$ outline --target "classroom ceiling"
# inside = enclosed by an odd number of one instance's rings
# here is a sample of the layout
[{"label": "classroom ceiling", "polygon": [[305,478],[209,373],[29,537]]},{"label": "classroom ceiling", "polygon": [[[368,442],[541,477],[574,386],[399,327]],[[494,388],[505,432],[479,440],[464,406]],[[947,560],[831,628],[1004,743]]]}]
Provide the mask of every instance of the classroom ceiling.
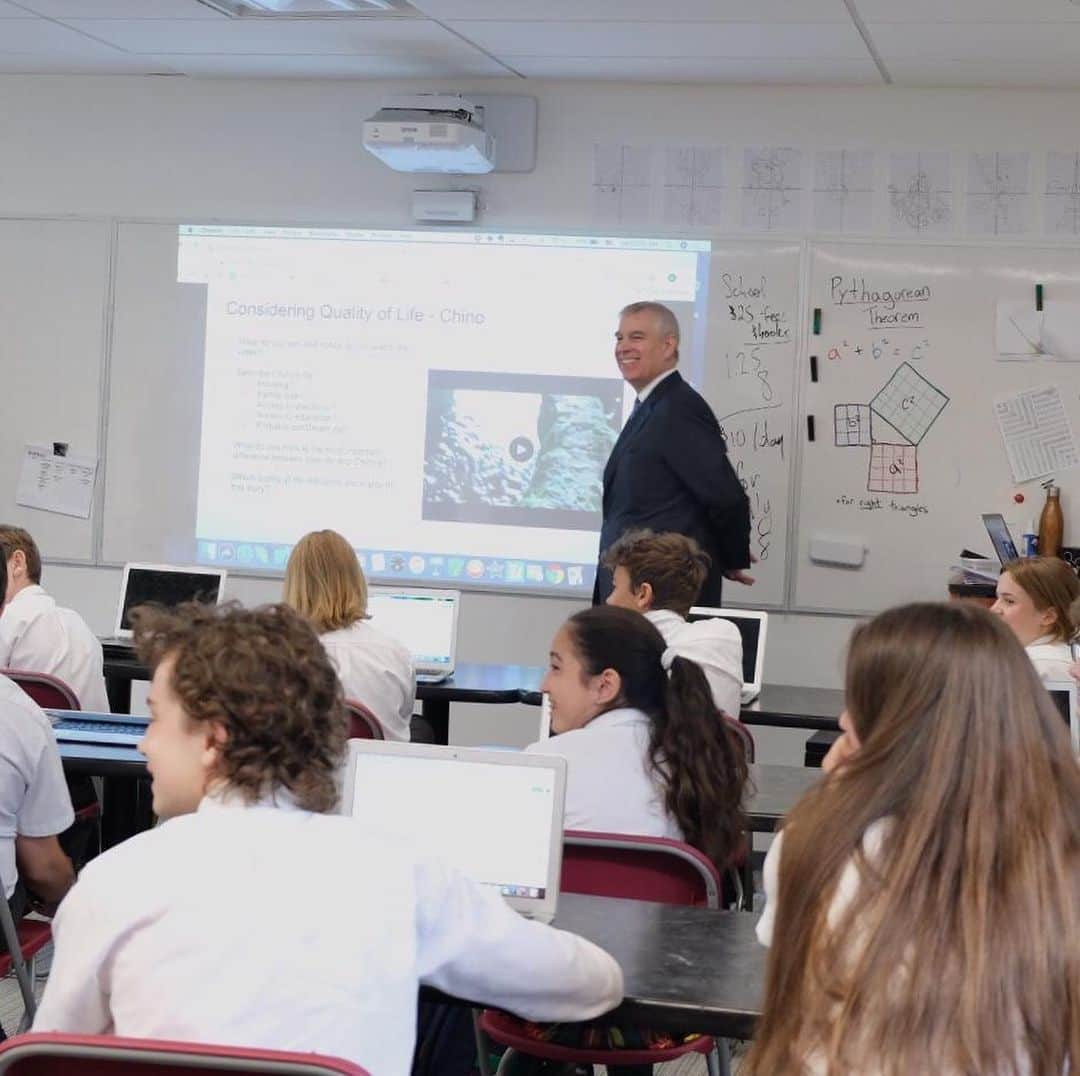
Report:
[{"label": "classroom ceiling", "polygon": [[[223,12],[238,0],[0,0],[0,73],[177,75],[195,77],[342,79],[520,77],[527,79],[597,79],[640,83],[874,85],[1080,89],[1080,0],[663,0],[417,0],[373,0],[372,11],[357,16],[301,17],[234,16]],[[311,0],[329,6],[337,0]]]}]

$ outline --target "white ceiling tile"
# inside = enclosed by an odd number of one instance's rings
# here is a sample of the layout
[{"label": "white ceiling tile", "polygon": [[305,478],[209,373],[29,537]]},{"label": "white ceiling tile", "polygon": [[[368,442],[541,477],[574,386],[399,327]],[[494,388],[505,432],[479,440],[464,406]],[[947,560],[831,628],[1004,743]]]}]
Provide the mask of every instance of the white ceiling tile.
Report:
[{"label": "white ceiling tile", "polygon": [[123,19],[204,18],[226,18],[195,0],[16,0],[25,8],[38,14],[62,20],[79,18],[86,19],[111,18]]},{"label": "white ceiling tile", "polygon": [[896,85],[904,87],[1047,89],[1080,90],[1080,68],[1074,61],[1049,63],[1036,59],[1024,61],[957,61],[949,62],[931,61],[915,58],[906,58],[887,64]]},{"label": "white ceiling tile", "polygon": [[30,54],[46,58],[53,57],[112,55],[116,50],[74,30],[43,19],[29,18],[5,20],[0,38],[0,55]]},{"label": "white ceiling tile", "polygon": [[507,61],[518,56],[671,57],[723,57],[740,58],[819,57],[858,59],[867,58],[866,46],[852,24],[778,24],[770,26],[738,23],[570,23],[467,21],[447,24],[474,43]]},{"label": "white ceiling tile", "polygon": [[25,8],[18,8],[4,0],[0,0],[0,19],[23,18],[28,18],[30,15]]},{"label": "white ceiling tile", "polygon": [[[432,18],[444,20],[475,19],[506,21],[657,21],[658,8],[657,0],[546,0],[541,5],[534,0],[412,0],[413,6]],[[668,0],[662,8],[664,22],[700,21],[773,22],[848,22],[850,18],[843,0],[756,0],[752,4],[742,0]]]},{"label": "white ceiling tile", "polygon": [[1063,24],[1010,24],[1002,23],[958,24],[870,24],[870,34],[887,67],[895,60],[906,57],[925,61],[982,60],[991,63],[1030,60],[1076,62],[1080,54],[1080,22]]},{"label": "white ceiling tile", "polygon": [[872,61],[844,60],[824,63],[819,61],[764,60],[708,58],[647,58],[634,61],[631,70],[624,59],[569,57],[523,57],[512,60],[514,67],[530,78],[634,81],[639,83],[750,84],[847,85],[882,85],[881,77]]},{"label": "white ceiling tile", "polygon": [[215,19],[199,20],[68,20],[67,24],[123,49],[136,53],[264,55],[358,55],[379,53],[422,54],[440,55],[446,52],[474,51],[457,37],[433,22],[392,18],[350,21],[289,19],[280,21]]},{"label": "white ceiling tile", "polygon": [[975,23],[990,22],[1012,22],[1016,23],[1080,21],[1080,6],[1065,0],[855,0],[855,7],[866,23],[954,22]]},{"label": "white ceiling tile", "polygon": [[423,56],[208,56],[192,55],[155,57],[162,63],[177,68],[188,76],[214,78],[355,79],[500,77],[506,75],[506,68],[479,53],[454,58]]},{"label": "white ceiling tile", "polygon": [[0,75],[27,74],[82,75],[173,75],[180,74],[171,65],[152,57],[139,57],[112,50],[106,53],[79,55],[58,55],[54,53],[0,53]]}]

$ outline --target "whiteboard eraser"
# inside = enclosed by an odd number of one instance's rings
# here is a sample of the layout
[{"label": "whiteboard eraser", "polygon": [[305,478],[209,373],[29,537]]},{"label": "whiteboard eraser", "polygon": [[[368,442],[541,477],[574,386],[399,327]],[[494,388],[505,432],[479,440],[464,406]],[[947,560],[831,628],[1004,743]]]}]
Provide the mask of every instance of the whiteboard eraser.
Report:
[{"label": "whiteboard eraser", "polygon": [[812,562],[851,568],[859,568],[864,563],[866,548],[863,543],[829,538],[811,538],[809,545],[809,555]]}]

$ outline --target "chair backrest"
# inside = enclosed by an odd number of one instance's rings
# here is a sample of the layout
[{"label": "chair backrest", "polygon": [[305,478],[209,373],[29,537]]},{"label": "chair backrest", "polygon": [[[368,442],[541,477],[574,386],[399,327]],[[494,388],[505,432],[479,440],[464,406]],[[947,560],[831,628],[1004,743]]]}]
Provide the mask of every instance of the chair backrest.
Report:
[{"label": "chair backrest", "polygon": [[721,878],[716,866],[702,853],[688,844],[668,838],[567,830],[564,835],[561,889],[565,892],[634,899],[659,903],[720,907]]},{"label": "chair backrest", "polygon": [[385,736],[381,725],[377,718],[369,708],[357,700],[345,699],[345,705],[350,717],[350,727],[349,738],[364,739],[384,740]]},{"label": "chair backrest", "polygon": [[49,674],[17,669],[0,669],[1,673],[12,680],[43,709],[56,709],[81,710],[77,695],[65,682]]},{"label": "chair backrest", "polygon": [[750,729],[740,720],[725,714],[720,714],[729,730],[733,732],[744,749],[747,763],[751,764],[755,762],[756,745]]},{"label": "chair backrest", "polygon": [[348,1061],[310,1053],[303,1054],[270,1050],[102,1036],[88,1036],[54,1033],[31,1033],[12,1038],[0,1045],[0,1073],[4,1076],[165,1076],[187,1076],[196,1071],[203,1074],[256,1073],[268,1076],[370,1076],[365,1070]]}]

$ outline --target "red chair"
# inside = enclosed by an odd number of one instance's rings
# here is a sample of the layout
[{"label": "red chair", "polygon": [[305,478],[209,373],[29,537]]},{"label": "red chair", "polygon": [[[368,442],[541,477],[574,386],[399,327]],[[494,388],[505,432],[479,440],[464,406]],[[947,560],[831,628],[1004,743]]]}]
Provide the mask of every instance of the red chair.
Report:
[{"label": "red chair", "polygon": [[81,705],[74,691],[63,681],[49,674],[17,669],[0,669],[0,673],[12,680],[43,709],[81,710]]},{"label": "red chair", "polygon": [[270,1076],[370,1076],[365,1070],[348,1061],[316,1054],[106,1036],[89,1036],[55,1033],[31,1033],[12,1038],[0,1045],[0,1075],[5,1076],[173,1076],[185,1076],[195,1071],[204,1074],[255,1073]]},{"label": "red chair", "polygon": [[24,1013],[17,1030],[23,1031],[31,1026],[36,1010],[36,1002],[32,987],[35,977],[35,957],[52,939],[50,922],[44,920],[24,918],[14,925],[5,899],[0,896],[1,916],[6,912],[6,922],[4,926],[4,934],[7,941],[7,923],[11,924],[17,939],[17,948],[22,958],[19,962],[8,952],[0,953],[0,978],[6,978],[14,969],[24,1004]]},{"label": "red chair", "polygon": [[[721,876],[715,865],[697,849],[673,839],[568,830],[564,835],[561,889],[566,892],[715,908],[720,906]],[[648,1065],[676,1059],[692,1052],[705,1055],[710,1076],[717,1076],[730,1070],[726,1044],[707,1035],[671,1047],[637,1050],[588,1049],[541,1042],[522,1034],[516,1019],[496,1010],[485,1010],[477,1024],[482,1073],[487,1070],[487,1053],[482,1044],[484,1036],[523,1055],[577,1064],[614,1066]]]},{"label": "red chair", "polygon": [[736,717],[732,717],[726,714],[721,714],[726,724],[742,744],[745,751],[747,764],[751,764],[755,762],[756,747],[754,739],[749,727]]},{"label": "red chair", "polygon": [[350,718],[350,729],[349,738],[364,739],[384,740],[385,736],[381,725],[377,718],[369,708],[359,701],[351,699],[345,699],[345,706]]}]

